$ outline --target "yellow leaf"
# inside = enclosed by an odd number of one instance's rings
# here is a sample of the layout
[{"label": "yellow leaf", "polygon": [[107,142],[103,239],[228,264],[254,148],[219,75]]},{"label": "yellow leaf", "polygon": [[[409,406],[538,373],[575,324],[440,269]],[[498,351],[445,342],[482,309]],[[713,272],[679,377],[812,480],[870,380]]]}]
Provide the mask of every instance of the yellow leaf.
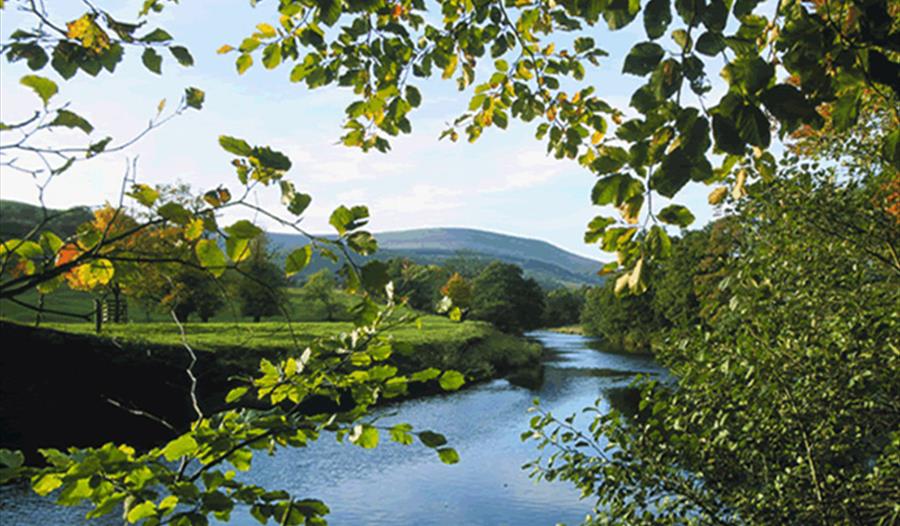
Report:
[{"label": "yellow leaf", "polygon": [[446,67],[444,68],[442,76],[443,79],[447,79],[451,78],[457,66],[458,60],[458,56],[454,54],[450,58],[448,63]]},{"label": "yellow leaf", "polygon": [[269,38],[275,37],[277,35],[276,31],[274,27],[266,23],[261,23],[256,26],[262,36]]},{"label": "yellow leaf", "polygon": [[110,40],[108,36],[102,28],[94,22],[94,16],[90,14],[86,14],[81,17],[73,21],[67,23],[67,37],[81,42],[82,46],[98,54],[110,47]]},{"label": "yellow leaf", "polygon": [[593,145],[595,145],[599,144],[602,140],[604,136],[604,133],[600,131],[595,131],[592,136],[591,140]]},{"label": "yellow leaf", "polygon": [[165,98],[160,100],[157,107],[157,113],[160,114],[164,109],[166,105],[166,100]]},{"label": "yellow leaf", "polygon": [[217,50],[217,54],[224,54],[228,53],[234,49],[231,45],[225,44],[224,45],[223,45]]},{"label": "yellow leaf", "polygon": [[717,205],[722,202],[728,193],[728,189],[725,187],[717,187],[711,192],[708,197],[708,201],[710,205]]},{"label": "yellow leaf", "polygon": [[747,174],[745,169],[740,169],[736,177],[736,181],[734,186],[732,190],[732,196],[735,200],[748,195],[744,186],[746,179]]}]

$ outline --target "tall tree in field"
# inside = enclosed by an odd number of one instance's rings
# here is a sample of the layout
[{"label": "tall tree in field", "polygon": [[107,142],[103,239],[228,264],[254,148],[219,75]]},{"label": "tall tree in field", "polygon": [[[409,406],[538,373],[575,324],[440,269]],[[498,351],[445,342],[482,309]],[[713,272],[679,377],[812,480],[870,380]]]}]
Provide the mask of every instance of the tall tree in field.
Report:
[{"label": "tall tree in field", "polygon": [[244,249],[246,257],[237,267],[239,274],[237,289],[237,294],[242,315],[251,317],[254,322],[259,322],[262,317],[280,315],[287,311],[287,298],[283,289],[287,286],[287,280],[283,271],[274,261],[276,254],[268,248],[268,241],[264,233],[250,241]]},{"label": "tall tree in field", "polygon": [[337,282],[332,272],[327,269],[322,269],[309,277],[301,290],[301,296],[305,301],[320,304],[325,312],[325,321],[335,321],[337,315],[341,307],[341,304],[337,292]]}]

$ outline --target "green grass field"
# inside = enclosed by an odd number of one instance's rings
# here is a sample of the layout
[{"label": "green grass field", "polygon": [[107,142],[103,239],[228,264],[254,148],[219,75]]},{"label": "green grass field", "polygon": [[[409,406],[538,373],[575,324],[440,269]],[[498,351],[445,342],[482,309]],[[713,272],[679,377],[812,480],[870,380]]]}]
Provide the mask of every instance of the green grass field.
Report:
[{"label": "green grass field", "polygon": [[[391,360],[405,372],[431,367],[461,370],[471,379],[484,379],[496,376],[500,372],[535,365],[543,352],[539,345],[522,338],[502,333],[485,322],[473,321],[455,322],[441,316],[423,316],[419,320],[393,329],[388,332],[396,342],[410,346],[412,353],[396,353]],[[259,322],[210,322],[184,324],[186,342],[197,352],[214,354],[220,363],[239,367],[250,372],[255,371],[261,357],[273,358],[298,353],[315,338],[328,336],[351,330],[353,326],[348,322]],[[180,357],[184,354],[181,332],[174,322],[151,322],[147,323],[107,324],[99,336],[113,341],[126,352],[145,352],[152,349],[157,355],[171,353]],[[45,323],[42,327],[75,334],[94,335],[94,325],[90,323]]]},{"label": "green grass field", "polygon": [[[50,294],[45,296],[44,308],[79,314],[90,314],[93,310],[93,298],[89,293],[72,290],[64,287]],[[299,288],[289,288],[285,290],[289,301],[289,311],[292,322],[320,321],[326,318],[324,306],[316,302],[307,302],[301,297]],[[36,315],[35,311],[7,300],[0,300],[0,318],[26,324],[34,323]],[[158,309],[149,309],[135,301],[129,301],[129,320],[133,322],[162,322],[171,321],[171,315]],[[241,316],[236,302],[232,301],[220,310],[210,321],[215,322],[230,322],[251,321],[249,317]],[[349,318],[345,311],[353,304],[354,296],[338,291],[337,296],[342,307],[335,319],[347,321]],[[49,313],[44,313],[42,322],[59,323],[81,323],[85,321],[78,318]],[[19,300],[31,305],[38,305],[38,295],[34,290],[20,296]],[[263,318],[264,321],[284,321],[281,315]]]}]

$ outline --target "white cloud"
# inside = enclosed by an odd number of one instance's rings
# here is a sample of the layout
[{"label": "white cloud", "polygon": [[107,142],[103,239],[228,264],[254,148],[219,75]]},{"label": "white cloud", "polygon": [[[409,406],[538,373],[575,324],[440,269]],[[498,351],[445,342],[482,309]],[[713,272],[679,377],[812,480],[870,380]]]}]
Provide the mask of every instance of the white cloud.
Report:
[{"label": "white cloud", "polygon": [[566,167],[565,161],[559,160],[544,154],[541,150],[536,148],[515,153],[508,158],[515,159],[509,172],[503,174],[502,179],[496,182],[485,184],[478,189],[480,193],[493,193],[530,188],[544,184],[561,175]]},{"label": "white cloud", "polygon": [[408,214],[449,210],[463,206],[463,202],[459,198],[464,193],[460,190],[424,184],[417,184],[407,193],[377,199],[369,208],[376,214]]}]

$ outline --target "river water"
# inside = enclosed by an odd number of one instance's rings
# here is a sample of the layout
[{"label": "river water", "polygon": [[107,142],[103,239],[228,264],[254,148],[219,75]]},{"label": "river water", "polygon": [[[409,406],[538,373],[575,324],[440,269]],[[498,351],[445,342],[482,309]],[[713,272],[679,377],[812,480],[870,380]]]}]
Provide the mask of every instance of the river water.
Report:
[{"label": "river water", "polygon": [[[273,456],[257,455],[249,476],[250,481],[272,489],[285,489],[298,498],[319,498],[332,509],[327,518],[331,525],[530,525],[579,524],[591,510],[592,502],[579,499],[578,493],[565,482],[534,482],[520,466],[538,456],[533,441],[521,442],[520,437],[532,415],[526,411],[536,396],[543,407],[562,417],[576,412],[600,399],[602,407],[614,406],[627,412],[636,399],[627,386],[636,373],[662,373],[650,358],[610,352],[588,337],[536,331],[530,335],[548,350],[541,381],[525,387],[501,379],[453,393],[406,401],[376,410],[382,426],[406,421],[417,430],[429,429],[444,434],[462,458],[457,465],[442,465],[435,453],[417,444],[406,446],[388,443],[385,436],[378,448],[367,450],[336,442],[326,435],[309,448],[280,450]],[[61,509],[21,487],[0,488],[0,525],[45,526],[53,524],[120,524],[121,519],[87,522],[82,519],[85,510]],[[229,524],[242,526],[259,524],[243,510],[236,510]],[[575,421],[586,427],[588,414]]]}]

